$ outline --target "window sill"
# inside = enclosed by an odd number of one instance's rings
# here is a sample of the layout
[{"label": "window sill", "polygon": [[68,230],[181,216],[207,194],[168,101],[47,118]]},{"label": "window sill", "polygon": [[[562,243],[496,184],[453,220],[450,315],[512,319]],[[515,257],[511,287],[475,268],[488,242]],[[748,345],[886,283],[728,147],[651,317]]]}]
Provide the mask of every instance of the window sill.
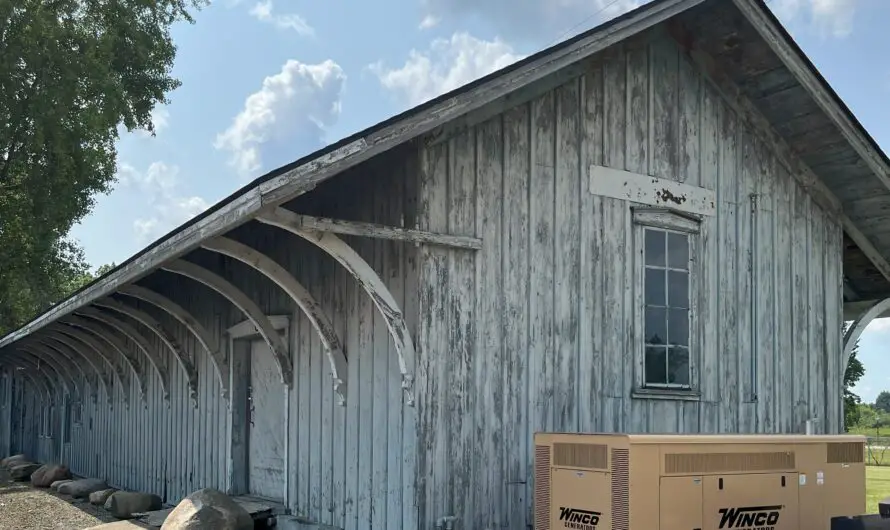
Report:
[{"label": "window sill", "polygon": [[673,400],[680,401],[701,401],[701,395],[699,391],[688,389],[635,388],[631,393],[631,397],[635,399]]}]

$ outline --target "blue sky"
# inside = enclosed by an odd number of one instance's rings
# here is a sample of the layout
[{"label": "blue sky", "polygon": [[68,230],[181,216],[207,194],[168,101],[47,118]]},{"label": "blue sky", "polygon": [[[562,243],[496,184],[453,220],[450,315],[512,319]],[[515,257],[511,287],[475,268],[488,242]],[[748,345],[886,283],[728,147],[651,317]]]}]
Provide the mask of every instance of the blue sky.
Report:
[{"label": "blue sky", "polygon": [[[173,72],[184,84],[169,96],[170,104],[155,111],[156,136],[123,132],[119,145],[119,180],[111,194],[99,197],[93,213],[71,231],[93,266],[121,261],[257,176],[392,115],[640,5],[644,0],[387,0],[336,5],[304,0],[217,0],[196,15],[196,25],[178,24],[172,32],[179,51]],[[890,106],[882,103],[890,96],[890,43],[880,21],[890,20],[890,3],[883,0],[768,0],[770,5],[817,67],[885,150],[890,149]],[[860,356],[868,372],[856,389],[869,402],[883,389],[890,389],[890,319],[874,322],[860,340]]]}]

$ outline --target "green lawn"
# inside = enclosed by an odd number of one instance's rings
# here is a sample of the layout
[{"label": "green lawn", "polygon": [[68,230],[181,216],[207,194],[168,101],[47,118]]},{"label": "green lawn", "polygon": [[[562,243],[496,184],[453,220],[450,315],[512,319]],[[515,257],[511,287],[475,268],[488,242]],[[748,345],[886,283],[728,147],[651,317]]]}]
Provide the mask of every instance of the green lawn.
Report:
[{"label": "green lawn", "polygon": [[890,437],[890,427],[884,427],[876,429],[874,428],[867,428],[855,427],[849,429],[848,434],[855,434],[864,435],[870,437]]},{"label": "green lawn", "polygon": [[881,500],[890,496],[890,467],[882,466],[866,466],[867,509],[866,513],[878,513],[877,503]]}]

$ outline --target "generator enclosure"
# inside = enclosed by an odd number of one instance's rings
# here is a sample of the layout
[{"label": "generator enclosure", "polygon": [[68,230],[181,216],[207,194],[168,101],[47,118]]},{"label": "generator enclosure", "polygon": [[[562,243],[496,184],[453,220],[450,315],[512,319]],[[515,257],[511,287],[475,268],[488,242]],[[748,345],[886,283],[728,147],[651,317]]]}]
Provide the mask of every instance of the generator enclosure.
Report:
[{"label": "generator enclosure", "polygon": [[578,433],[535,433],[535,488],[534,511],[536,530],[830,530],[831,517],[863,514],[866,510],[864,436],[843,435],[665,435]]}]

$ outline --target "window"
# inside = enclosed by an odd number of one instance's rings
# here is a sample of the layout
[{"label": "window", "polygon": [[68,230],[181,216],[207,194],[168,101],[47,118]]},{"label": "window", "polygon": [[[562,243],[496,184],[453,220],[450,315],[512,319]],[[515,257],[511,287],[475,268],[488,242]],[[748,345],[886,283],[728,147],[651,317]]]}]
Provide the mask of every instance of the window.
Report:
[{"label": "window", "polygon": [[695,336],[694,330],[695,270],[695,254],[699,224],[697,219],[667,210],[643,208],[634,210],[636,246],[639,262],[636,266],[638,287],[637,328],[638,364],[637,389],[647,391],[692,391],[696,386],[694,378]]}]

